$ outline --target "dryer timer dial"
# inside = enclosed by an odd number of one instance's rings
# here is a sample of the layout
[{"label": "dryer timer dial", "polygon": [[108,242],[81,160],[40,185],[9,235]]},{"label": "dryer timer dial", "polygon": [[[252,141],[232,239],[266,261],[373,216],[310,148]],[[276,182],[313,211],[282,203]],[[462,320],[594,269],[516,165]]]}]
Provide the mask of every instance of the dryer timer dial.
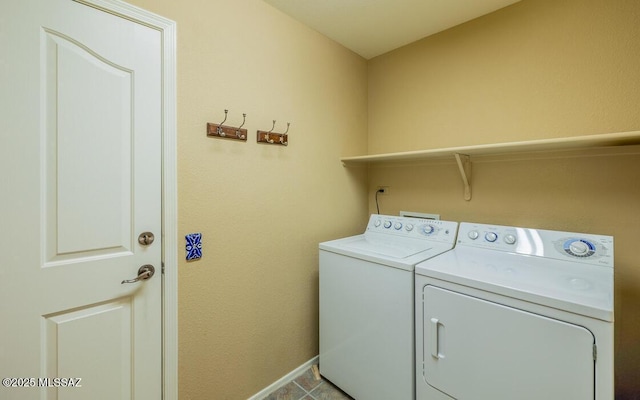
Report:
[{"label": "dryer timer dial", "polygon": [[589,257],[593,255],[596,250],[596,246],[591,242],[585,239],[570,239],[565,242],[563,247],[566,253],[572,256],[581,258],[585,257]]}]

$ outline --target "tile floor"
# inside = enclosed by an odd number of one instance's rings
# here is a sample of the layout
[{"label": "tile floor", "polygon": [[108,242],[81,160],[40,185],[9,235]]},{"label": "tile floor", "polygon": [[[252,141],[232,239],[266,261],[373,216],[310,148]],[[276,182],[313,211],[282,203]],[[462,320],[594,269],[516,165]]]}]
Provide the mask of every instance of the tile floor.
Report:
[{"label": "tile floor", "polygon": [[295,378],[290,382],[284,385],[267,396],[262,400],[353,400],[353,399],[324,379],[316,380],[316,379],[310,367],[302,374]]}]

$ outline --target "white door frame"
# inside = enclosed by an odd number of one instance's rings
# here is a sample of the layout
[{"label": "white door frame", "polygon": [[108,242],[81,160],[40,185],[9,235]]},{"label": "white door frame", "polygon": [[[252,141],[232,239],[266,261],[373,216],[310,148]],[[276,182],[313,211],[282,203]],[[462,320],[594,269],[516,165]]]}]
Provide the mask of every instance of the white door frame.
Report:
[{"label": "white door frame", "polygon": [[163,318],[162,331],[163,354],[162,358],[163,400],[178,400],[178,326],[177,291],[178,285],[177,260],[177,194],[176,127],[176,23],[170,20],[118,0],[73,0],[75,1],[147,26],[160,32],[162,39],[162,186],[162,276],[163,280],[162,291],[162,314]]}]

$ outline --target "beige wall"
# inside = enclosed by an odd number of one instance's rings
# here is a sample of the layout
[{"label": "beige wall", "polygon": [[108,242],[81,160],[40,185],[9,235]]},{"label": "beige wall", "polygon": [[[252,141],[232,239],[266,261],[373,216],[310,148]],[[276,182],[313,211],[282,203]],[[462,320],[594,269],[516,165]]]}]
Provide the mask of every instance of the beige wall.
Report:
[{"label": "beige wall", "polygon": [[369,61],[369,152],[374,153],[477,144],[537,138],[548,138],[635,130],[640,126],[638,65],[640,58],[640,7],[636,0],[524,0],[519,3]]},{"label": "beige wall", "polygon": [[[498,223],[616,235],[616,367],[618,395],[627,398],[640,391],[637,375],[640,361],[640,269],[634,255],[635,236],[640,223],[638,210],[640,157],[635,150],[616,155],[589,152],[475,159],[473,167],[473,200],[465,203],[456,167],[451,162],[365,168],[342,168],[339,156],[633,130],[640,130],[640,83],[639,8],[635,0],[527,0],[367,62],[257,0],[129,0],[137,5],[178,22],[179,233],[203,232],[204,256],[201,261],[180,263],[179,325],[180,399],[240,399],[248,397],[317,354],[317,242],[360,232],[368,210],[374,211],[371,193],[378,184],[391,186],[390,194],[381,198],[381,212],[393,214],[402,209],[441,213],[445,219]],[[248,143],[205,138],[205,122],[220,122],[225,108],[230,109],[228,124],[240,124],[242,113],[247,113]],[[270,129],[273,118],[280,132],[291,121],[290,147],[256,145],[255,130]]]},{"label": "beige wall", "polygon": [[[178,133],[179,235],[203,232],[203,257],[199,262],[179,262],[179,393],[181,399],[245,399],[318,354],[318,287],[317,242],[360,232],[366,217],[366,172],[343,169],[338,157],[366,151],[366,61],[322,36],[287,17],[260,0],[132,0],[134,4],[178,22]],[[221,122],[225,109],[230,109],[226,125],[238,126],[246,112],[249,137],[246,143],[210,138],[205,135],[206,122]],[[291,121],[289,147],[256,144],[256,130],[271,130],[273,118],[277,120],[275,132],[283,132]]]},{"label": "beige wall", "polygon": [[[369,61],[369,153],[377,153],[636,130],[640,130],[640,44],[640,3],[634,0],[525,0],[512,6]],[[369,168],[370,211],[375,211],[372,193],[378,185],[390,186],[389,194],[380,197],[381,212],[391,214],[404,210],[440,213],[443,219],[481,222],[615,235],[616,392],[620,399],[635,399],[640,391],[640,263],[637,256],[637,239],[640,222],[640,151],[637,147],[613,153],[586,151],[504,157],[478,157],[473,160],[472,201],[464,202],[461,179],[453,161],[403,165],[374,166]]]}]

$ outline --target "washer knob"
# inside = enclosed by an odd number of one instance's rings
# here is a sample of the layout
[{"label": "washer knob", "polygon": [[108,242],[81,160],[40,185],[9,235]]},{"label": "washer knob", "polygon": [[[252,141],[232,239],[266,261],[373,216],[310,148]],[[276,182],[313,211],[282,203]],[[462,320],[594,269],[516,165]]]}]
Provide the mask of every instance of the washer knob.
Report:
[{"label": "washer knob", "polygon": [[435,230],[434,226],[430,225],[424,225],[422,229],[423,233],[428,235],[433,233]]},{"label": "washer knob", "polygon": [[497,235],[495,232],[487,232],[485,235],[485,239],[489,242],[494,242],[496,241],[498,236]]},{"label": "washer knob", "polygon": [[513,245],[516,241],[516,237],[512,234],[506,234],[504,238],[504,242],[510,245]]},{"label": "washer knob", "polygon": [[375,227],[379,227],[381,225],[381,221],[379,219],[375,221],[374,224]]},{"label": "washer knob", "polygon": [[468,232],[468,237],[473,240],[476,240],[479,236],[479,234],[477,230],[473,230]]},{"label": "washer knob", "polygon": [[384,228],[389,229],[392,225],[392,223],[391,222],[387,220],[387,221],[384,222]]},{"label": "washer knob", "polygon": [[406,225],[405,226],[405,230],[409,232],[413,230],[414,226],[412,224],[408,224]]},{"label": "washer knob", "polygon": [[394,226],[394,227],[396,230],[400,230],[402,227],[402,223],[398,222],[396,222]]}]

